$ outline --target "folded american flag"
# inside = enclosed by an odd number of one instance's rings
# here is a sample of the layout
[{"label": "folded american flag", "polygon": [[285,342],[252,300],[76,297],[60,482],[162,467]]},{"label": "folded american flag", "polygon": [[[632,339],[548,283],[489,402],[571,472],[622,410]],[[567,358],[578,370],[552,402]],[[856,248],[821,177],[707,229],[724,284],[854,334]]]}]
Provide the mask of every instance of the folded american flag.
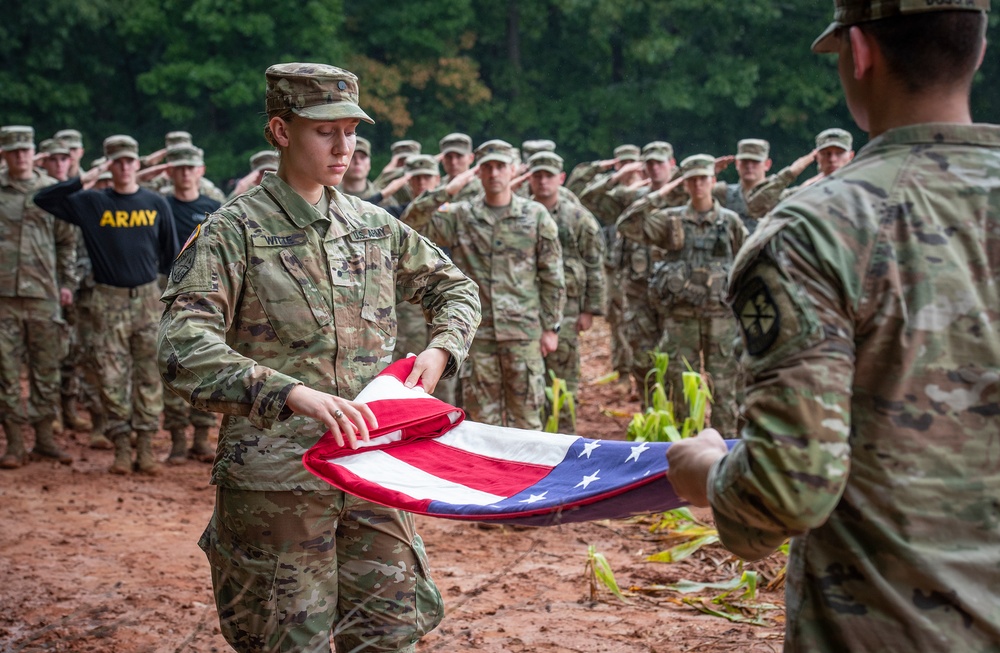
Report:
[{"label": "folded american flag", "polygon": [[453,519],[541,525],[626,517],[668,510],[685,505],[665,477],[667,443],[646,443],[589,439],[577,436],[494,426],[465,420],[464,412],[427,394],[422,388],[407,389],[403,384],[413,367],[413,357],[392,363],[355,398],[369,405],[380,425],[356,451],[338,446],[329,431],[304,455],[303,462],[309,471],[340,489],[373,502],[419,514]]}]

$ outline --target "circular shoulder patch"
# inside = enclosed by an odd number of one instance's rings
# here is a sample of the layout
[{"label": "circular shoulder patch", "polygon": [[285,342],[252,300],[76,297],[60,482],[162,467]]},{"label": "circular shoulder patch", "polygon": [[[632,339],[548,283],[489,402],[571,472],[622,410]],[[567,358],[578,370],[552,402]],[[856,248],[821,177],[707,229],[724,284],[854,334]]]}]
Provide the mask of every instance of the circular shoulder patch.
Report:
[{"label": "circular shoulder patch", "polygon": [[767,351],[775,342],[780,332],[780,312],[767,286],[760,277],[753,277],[746,282],[733,303],[734,309],[745,338],[748,354],[755,356]]},{"label": "circular shoulder patch", "polygon": [[197,242],[191,240],[174,262],[171,271],[171,280],[175,283],[180,283],[190,271],[194,265]]}]

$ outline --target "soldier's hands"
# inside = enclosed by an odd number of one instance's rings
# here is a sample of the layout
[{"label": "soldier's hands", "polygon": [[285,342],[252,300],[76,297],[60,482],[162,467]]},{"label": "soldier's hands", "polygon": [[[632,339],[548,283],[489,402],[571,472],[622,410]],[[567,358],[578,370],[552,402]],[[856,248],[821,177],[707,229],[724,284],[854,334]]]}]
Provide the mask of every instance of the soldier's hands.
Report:
[{"label": "soldier's hands", "polygon": [[294,412],[323,422],[334,436],[338,446],[348,446],[352,449],[357,449],[359,440],[367,442],[369,438],[369,428],[376,428],[378,424],[374,414],[366,404],[349,401],[339,397],[311,389],[303,385],[298,385],[291,390],[286,400],[286,406]]},{"label": "soldier's hands", "polygon": [[542,356],[544,357],[553,352],[558,348],[558,335],[555,331],[547,330],[542,333],[540,340],[540,345]]},{"label": "soldier's hands", "polygon": [[709,507],[707,483],[710,471],[714,463],[726,454],[728,449],[720,433],[712,428],[701,431],[696,437],[672,443],[666,454],[668,464],[667,477],[679,497],[698,507]]},{"label": "soldier's hands", "polygon": [[680,175],[676,178],[671,180],[663,186],[655,191],[654,191],[657,196],[661,198],[665,198],[668,195],[675,189],[683,183],[684,179]]},{"label": "soldier's hands", "polygon": [[591,328],[593,321],[593,316],[591,313],[583,312],[578,317],[575,327],[578,333],[589,330]]},{"label": "soldier's hands", "polygon": [[730,165],[734,163],[735,159],[735,155],[724,155],[726,156],[719,157],[715,159],[715,171],[716,173],[720,172]]},{"label": "soldier's hands", "polygon": [[790,166],[795,175],[799,176],[809,165],[815,161],[818,151],[814,149],[809,153],[795,160]]},{"label": "soldier's hands", "polygon": [[163,163],[159,164],[154,165],[141,169],[136,175],[137,179],[144,181],[154,178],[167,171],[170,165]]},{"label": "soldier's hands", "polygon": [[389,198],[395,194],[398,191],[407,183],[411,176],[409,173],[407,173],[391,181],[382,188],[381,191],[383,198]]},{"label": "soldier's hands", "polygon": [[478,173],[479,165],[472,167],[468,170],[457,175],[449,181],[445,188],[448,195],[453,196],[458,194]]},{"label": "soldier's hands", "polygon": [[72,305],[73,301],[73,291],[68,288],[63,287],[59,289],[59,294],[60,306],[66,307]]},{"label": "soldier's hands", "polygon": [[95,184],[99,176],[110,168],[111,161],[106,159],[103,163],[88,170],[80,176],[80,181],[84,189],[89,189]]},{"label": "soldier's hands", "polygon": [[623,180],[643,171],[645,165],[640,161],[631,161],[624,165],[612,176],[611,183],[616,184],[623,183]]},{"label": "soldier's hands", "polygon": [[233,195],[239,195],[260,184],[264,174],[264,170],[259,170],[255,171],[252,171],[243,177],[239,179],[233,191]]},{"label": "soldier's hands", "polygon": [[515,177],[511,180],[510,187],[512,191],[517,192],[523,184],[531,175],[530,171],[526,171],[521,174]]},{"label": "soldier's hands", "polygon": [[600,169],[606,170],[611,168],[619,162],[619,159],[615,158],[610,159],[601,160],[596,163]]},{"label": "soldier's hands", "polygon": [[167,148],[162,148],[142,158],[141,161],[142,167],[151,166],[157,164],[164,159],[167,153]]},{"label": "soldier's hands", "polygon": [[432,394],[445,369],[450,358],[450,354],[445,350],[437,348],[428,348],[416,357],[412,371],[404,382],[405,387],[414,388],[419,382],[428,394]]}]

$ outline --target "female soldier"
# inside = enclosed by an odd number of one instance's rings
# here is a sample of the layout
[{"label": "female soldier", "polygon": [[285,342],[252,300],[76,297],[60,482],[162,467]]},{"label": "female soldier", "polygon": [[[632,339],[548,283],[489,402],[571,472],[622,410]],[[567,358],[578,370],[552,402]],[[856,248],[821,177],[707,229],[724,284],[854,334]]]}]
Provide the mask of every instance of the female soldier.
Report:
[{"label": "female soldier", "polygon": [[437,248],[379,208],[335,191],[353,155],[358,121],[373,122],[359,106],[357,78],[348,71],[326,65],[297,63],[272,66],[266,71],[267,140],[281,152],[278,171],[206,219],[176,259],[164,297],[167,306],[160,327],[159,363],[164,382],[198,408],[225,413],[211,480],[217,487],[215,514],[199,543],[209,558],[223,635],[237,651],[329,651],[331,634],[338,651],[406,651],[442,619],[442,598],[429,577],[422,541],[415,532],[411,516],[348,496],[312,476],[301,464],[301,456],[328,429],[342,445],[356,447],[376,422],[368,407],[350,400],[392,359],[396,326],[394,307],[397,297],[421,304],[432,323],[431,343],[417,358],[408,385],[420,382],[430,392],[443,374],[453,374],[466,355],[479,321],[478,289]]}]

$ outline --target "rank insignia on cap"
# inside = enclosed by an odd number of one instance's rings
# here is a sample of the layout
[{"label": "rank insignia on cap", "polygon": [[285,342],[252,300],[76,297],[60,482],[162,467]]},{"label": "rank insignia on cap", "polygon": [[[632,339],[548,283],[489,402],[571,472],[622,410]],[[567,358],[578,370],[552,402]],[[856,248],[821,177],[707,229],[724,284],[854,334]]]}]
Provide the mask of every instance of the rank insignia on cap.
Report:
[{"label": "rank insignia on cap", "polygon": [[747,351],[750,355],[758,355],[768,350],[776,341],[780,331],[780,313],[768,288],[758,276],[748,281],[734,302],[734,308],[746,341]]}]

